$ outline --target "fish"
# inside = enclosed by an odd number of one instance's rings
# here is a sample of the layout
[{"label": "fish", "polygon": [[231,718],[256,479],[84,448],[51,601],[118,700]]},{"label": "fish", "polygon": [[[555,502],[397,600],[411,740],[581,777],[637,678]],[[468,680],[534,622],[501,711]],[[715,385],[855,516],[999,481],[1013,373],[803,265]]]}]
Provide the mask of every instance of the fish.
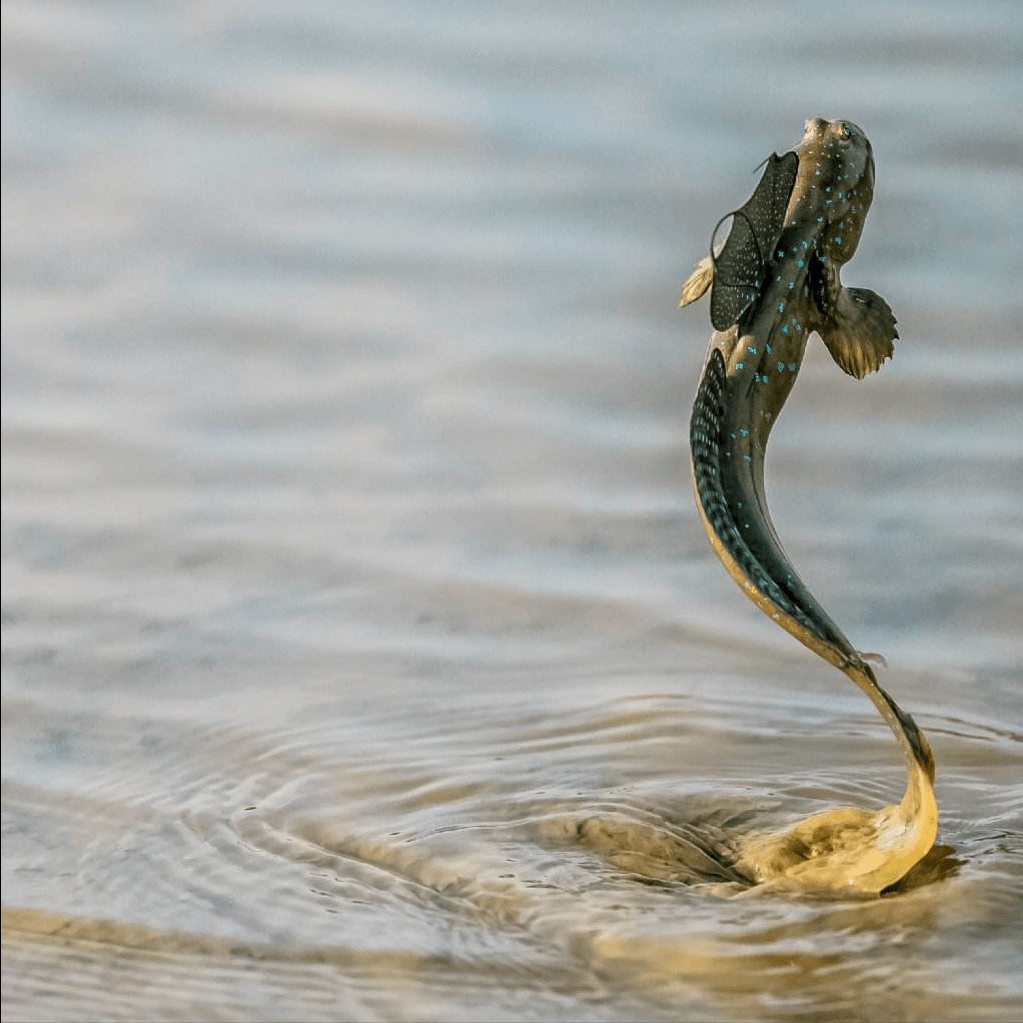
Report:
[{"label": "fish", "polygon": [[[690,467],[696,505],[711,546],[729,574],[764,614],[860,687],[884,718],[899,742],[907,767],[907,788],[901,804],[873,814],[853,809],[830,820],[816,816],[773,845],[760,846],[752,869],[763,878],[785,878],[810,886],[878,892],[900,880],[932,847],[937,834],[933,752],[916,723],[879,684],[873,668],[811,594],[786,556],[767,507],[763,465],[770,433],[794,385],[811,333],[816,333],[842,371],[861,380],[893,356],[898,330],[889,304],[873,290],[843,286],[839,273],[856,252],[874,191],[875,169],[872,148],[863,130],[849,120],[807,119],[802,138],[790,152],[769,155],[754,193],[744,205],[719,220],[712,233],[710,255],[701,260],[683,285],[680,306],[687,306],[710,291],[711,336],[690,419]],[[716,240],[722,225],[732,220],[723,244]]]}]

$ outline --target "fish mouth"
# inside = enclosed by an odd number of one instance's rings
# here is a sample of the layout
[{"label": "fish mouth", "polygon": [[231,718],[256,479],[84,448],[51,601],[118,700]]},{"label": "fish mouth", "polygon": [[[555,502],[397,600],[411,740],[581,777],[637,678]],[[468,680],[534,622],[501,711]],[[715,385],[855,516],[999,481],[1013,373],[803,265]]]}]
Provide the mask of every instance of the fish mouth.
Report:
[{"label": "fish mouth", "polygon": [[826,119],[819,116],[805,120],[803,125],[804,139],[815,138],[832,138],[837,141],[851,142],[857,140],[870,146],[866,136],[860,127],[848,119]]}]

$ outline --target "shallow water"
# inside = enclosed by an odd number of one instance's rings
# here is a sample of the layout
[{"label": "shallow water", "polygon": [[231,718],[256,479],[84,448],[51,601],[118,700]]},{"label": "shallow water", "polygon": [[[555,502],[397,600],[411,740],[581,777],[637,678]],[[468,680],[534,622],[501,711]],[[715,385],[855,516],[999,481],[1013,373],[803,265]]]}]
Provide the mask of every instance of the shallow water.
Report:
[{"label": "shallow water", "polygon": [[[777,4],[756,15],[701,5],[163,5],[6,3],[3,13],[3,1018],[8,1019],[815,1019],[998,1020],[1023,1018],[1023,586],[1021,301],[1023,18],[1012,4],[857,6],[819,21],[818,4]],[[851,117],[871,136],[879,173],[874,206],[845,282],[877,289],[895,308],[902,337],[893,362],[864,383],[842,376],[816,340],[773,439],[768,468],[772,512],[794,565],[854,643],[887,656],[883,682],[927,733],[937,757],[941,847],[895,892],[867,901],[764,893],[733,867],[743,838],[838,804],[878,807],[902,794],[902,760],[884,724],[847,680],[758,615],[718,566],[699,527],[686,474],[688,412],[709,331],[706,304],[679,313],[678,290],[720,215],[748,198],[764,155],[793,145],[812,115]]]}]

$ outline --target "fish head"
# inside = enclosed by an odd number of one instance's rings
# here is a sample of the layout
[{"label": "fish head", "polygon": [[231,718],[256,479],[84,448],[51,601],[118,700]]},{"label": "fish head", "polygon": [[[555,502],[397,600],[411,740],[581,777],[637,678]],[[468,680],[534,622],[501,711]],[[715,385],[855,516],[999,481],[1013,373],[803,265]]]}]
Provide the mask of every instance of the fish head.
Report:
[{"label": "fish head", "polygon": [[803,139],[793,148],[799,159],[799,170],[786,215],[787,225],[805,227],[808,234],[816,234],[818,253],[840,264],[847,262],[856,251],[865,218],[873,196],[874,164],[871,146],[863,131],[851,121],[814,118],[805,121]]}]

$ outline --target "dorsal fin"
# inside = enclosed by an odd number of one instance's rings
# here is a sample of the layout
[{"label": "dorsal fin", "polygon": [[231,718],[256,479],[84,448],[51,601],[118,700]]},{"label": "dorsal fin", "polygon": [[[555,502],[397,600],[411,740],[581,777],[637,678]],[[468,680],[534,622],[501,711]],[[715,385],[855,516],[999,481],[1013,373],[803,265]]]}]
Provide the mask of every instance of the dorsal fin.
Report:
[{"label": "dorsal fin", "polygon": [[719,331],[726,330],[738,321],[756,300],[762,287],[765,268],[784,226],[784,216],[797,177],[799,160],[797,153],[790,151],[781,157],[773,153],[766,161],[765,171],[752,196],[741,208],[725,216],[714,229],[714,236],[723,221],[732,217],[732,226],[721,252],[714,257],[712,237],[712,258],[714,266],[710,311],[712,326]]}]

